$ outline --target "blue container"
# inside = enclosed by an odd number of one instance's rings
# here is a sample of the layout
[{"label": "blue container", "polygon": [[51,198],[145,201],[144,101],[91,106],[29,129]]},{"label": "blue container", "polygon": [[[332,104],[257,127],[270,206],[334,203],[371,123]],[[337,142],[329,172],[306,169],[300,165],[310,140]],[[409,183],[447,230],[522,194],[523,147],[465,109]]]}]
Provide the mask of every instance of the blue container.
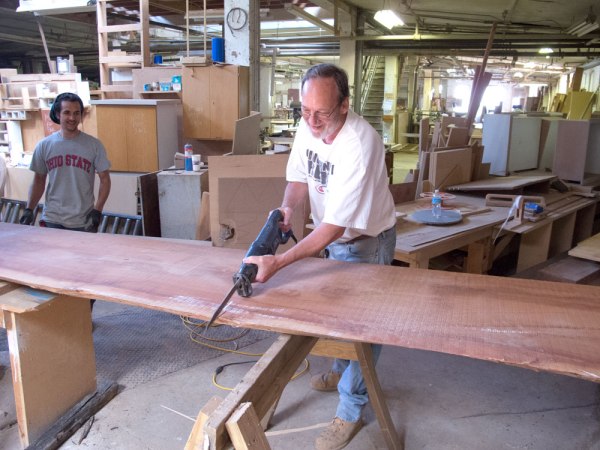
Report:
[{"label": "blue container", "polygon": [[155,54],[154,56],[153,63],[156,64],[162,64],[163,62],[163,60],[162,55],[158,54]]},{"label": "blue container", "polygon": [[212,41],[212,58],[213,62],[220,62],[224,63],[224,39],[222,38],[213,38]]}]

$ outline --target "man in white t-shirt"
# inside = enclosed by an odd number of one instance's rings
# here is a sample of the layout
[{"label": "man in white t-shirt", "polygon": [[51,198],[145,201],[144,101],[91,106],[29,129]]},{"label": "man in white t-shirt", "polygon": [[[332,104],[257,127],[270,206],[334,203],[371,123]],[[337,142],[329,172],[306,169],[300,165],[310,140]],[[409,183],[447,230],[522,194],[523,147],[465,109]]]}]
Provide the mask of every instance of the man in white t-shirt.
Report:
[{"label": "man in white t-shirt", "polygon": [[[282,228],[288,231],[294,211],[308,195],[315,229],[295,246],[280,255],[245,258],[244,262],[257,264],[259,268],[256,281],[265,282],[280,269],[303,258],[316,255],[325,250],[326,257],[337,260],[378,264],[392,264],[395,245],[395,214],[394,203],[388,187],[389,182],[384,157],[385,149],[381,138],[368,122],[349,109],[349,89],[347,75],[343,70],[332,64],[319,64],[309,69],[302,81],[302,118],[294,142],[287,168],[287,186],[281,208],[284,218]],[[311,379],[312,388],[324,391],[338,389],[340,399],[334,420],[317,438],[316,445],[317,450],[339,449],[346,446],[362,426],[361,412],[368,399],[366,387],[358,362],[336,359],[330,372],[317,375]],[[375,361],[381,350],[381,345],[372,345]]]}]

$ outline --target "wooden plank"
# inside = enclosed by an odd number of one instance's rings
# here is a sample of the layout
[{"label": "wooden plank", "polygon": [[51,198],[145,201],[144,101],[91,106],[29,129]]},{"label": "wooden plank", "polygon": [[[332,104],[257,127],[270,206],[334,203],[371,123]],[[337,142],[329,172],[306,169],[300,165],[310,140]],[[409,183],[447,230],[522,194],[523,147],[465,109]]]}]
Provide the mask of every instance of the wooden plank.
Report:
[{"label": "wooden plank", "polygon": [[463,146],[468,144],[469,138],[468,134],[469,130],[465,127],[449,127],[449,132],[448,137],[446,141],[446,146]]},{"label": "wooden plank", "polygon": [[186,444],[184,450],[202,450],[205,448],[204,441],[205,436],[204,432],[204,428],[209,417],[217,408],[222,402],[224,399],[218,396],[213,396],[202,408],[198,414],[198,415]]},{"label": "wooden plank", "polygon": [[202,193],[200,210],[199,215],[197,222],[196,232],[195,239],[200,240],[206,240],[210,239],[210,193],[206,191]]},{"label": "wooden plank", "polygon": [[[597,350],[600,345],[600,308],[598,287],[514,279],[508,284],[504,278],[438,271],[433,278],[429,272],[400,267],[356,264],[313,258],[307,258],[283,269],[265,284],[255,284],[252,297],[242,298],[235,295],[217,322],[249,328],[399,346],[459,355],[580,377],[598,382],[600,378],[600,357]],[[231,275],[238,269],[244,254],[243,250],[208,247],[204,242],[171,240],[103,234],[86,234],[0,223],[0,279],[60,293],[107,300],[207,320],[231,286]],[[482,215],[469,216],[473,221]]]},{"label": "wooden plank", "polygon": [[146,174],[138,176],[138,185],[140,196],[140,201],[142,212],[142,216],[143,232],[144,236],[160,237],[161,233],[159,208],[157,172],[153,173]]},{"label": "wooden plank", "polygon": [[388,449],[393,450],[402,450],[404,447],[402,442],[397,433],[385,402],[385,397],[381,388],[375,369],[371,344],[365,343],[356,343],[355,346],[356,351],[369,396],[370,403],[375,413],[384,436]]},{"label": "wooden plank", "polygon": [[141,31],[142,27],[140,23],[135,23],[131,24],[111,25],[98,25],[98,33],[112,33],[133,32],[137,32]]},{"label": "wooden plank", "polygon": [[[232,156],[209,156],[208,160],[209,168],[209,183],[211,196],[210,207],[210,222],[211,238],[214,246],[247,249],[250,243],[256,238],[266,219],[270,210],[280,206],[285,187],[285,172],[289,155],[271,155],[267,156],[253,155]],[[302,238],[304,228],[305,212],[303,207],[295,212],[292,227],[298,239]],[[232,225],[237,231],[237,237],[230,239],[225,239],[226,235],[220,235],[223,228]],[[278,189],[270,190],[274,178],[281,180],[281,184]],[[221,198],[221,184],[227,189],[225,197]],[[243,194],[244,202],[240,201],[237,194]],[[281,248],[288,248],[291,243]],[[252,220],[248,219],[249,215],[253,216]],[[246,214],[246,221],[242,218]]]},{"label": "wooden plank", "polygon": [[[96,371],[92,337],[91,313],[88,301],[60,295],[39,311],[32,311],[20,314],[12,312],[5,316],[8,338],[16,406],[20,437],[24,446],[31,444],[43,435],[45,431],[75,404],[85,396],[96,391]],[[64,346],[64,342],[69,342],[68,352]],[[52,388],[47,388],[50,379]]]},{"label": "wooden plank", "polygon": [[566,118],[574,120],[590,119],[592,111],[591,109],[595,98],[595,92],[579,91],[573,91],[568,94],[570,98],[569,110]]},{"label": "wooden plank", "polygon": [[57,449],[79,430],[86,422],[91,424],[90,417],[93,423],[93,416],[99,411],[112,399],[118,394],[119,390],[118,384],[110,382],[104,382],[93,394],[86,396],[69,410],[44,433],[35,443],[32,444],[27,448],[43,450]]},{"label": "wooden plank", "polygon": [[270,446],[264,432],[261,427],[258,417],[251,403],[246,401],[240,405],[226,422],[226,427],[233,445],[236,450],[270,450]]},{"label": "wooden plank", "polygon": [[569,256],[558,261],[539,270],[546,280],[585,284],[592,281],[600,276],[600,264],[595,261],[589,261],[575,257]]},{"label": "wooden plank", "polygon": [[495,177],[484,179],[447,187],[447,190],[476,191],[508,191],[520,189],[537,184],[549,182],[557,177],[554,175],[513,175],[515,176]]},{"label": "wooden plank", "polygon": [[430,169],[429,180],[435,189],[443,189],[447,186],[465,183],[470,181],[472,169],[471,167],[472,161],[472,149],[468,147],[463,149],[440,151],[432,152],[430,156]]},{"label": "wooden plank", "polygon": [[[288,182],[282,177],[256,177],[252,178],[218,178],[219,206],[218,204],[219,244],[225,247],[247,249],[258,235],[264,225],[270,211],[281,206],[282,196]],[[296,220],[296,225],[292,227],[295,232],[304,226]],[[281,251],[291,247],[294,242],[290,242],[287,246],[282,246]],[[212,182],[210,186],[216,186]]]},{"label": "wooden plank", "polygon": [[575,247],[568,252],[569,255],[576,257],[600,262],[600,233],[578,243]]},{"label": "wooden plank", "polygon": [[351,360],[359,360],[353,343],[330,339],[319,339],[310,352],[313,355],[333,358],[337,358]]},{"label": "wooden plank", "polygon": [[317,341],[314,337],[281,335],[245,376],[242,380],[209,417],[205,430],[209,438],[211,448],[219,449],[224,447],[229,440],[225,432],[225,423],[241,403],[252,402],[259,418],[268,413],[271,407],[279,398],[283,390],[302,361]]}]

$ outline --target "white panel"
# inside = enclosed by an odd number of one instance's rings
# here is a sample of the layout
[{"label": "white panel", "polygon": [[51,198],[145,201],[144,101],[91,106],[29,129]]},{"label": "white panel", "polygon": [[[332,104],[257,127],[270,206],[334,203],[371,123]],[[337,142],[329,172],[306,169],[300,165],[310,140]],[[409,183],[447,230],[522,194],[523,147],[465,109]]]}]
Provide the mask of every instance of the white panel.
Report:
[{"label": "white panel", "polygon": [[507,175],[508,146],[509,142],[511,116],[507,114],[486,114],[484,118],[482,141],[484,147],[483,160],[484,163],[491,163],[490,170],[490,174],[495,175]]},{"label": "white panel", "polygon": [[246,66],[250,66],[250,32],[249,28],[250,18],[250,9],[249,0],[226,0],[224,4],[225,10],[224,36],[225,42],[225,63]]},{"label": "white panel", "polygon": [[195,239],[196,231],[196,225],[198,220],[201,202],[201,188],[202,176],[207,177],[207,172],[161,172],[157,173],[161,230],[161,237],[188,239]]},{"label": "white panel", "polygon": [[541,127],[541,118],[535,117],[513,117],[510,136],[510,147],[508,159],[508,168],[509,172],[526,170],[531,169],[537,169],[539,150],[539,142]]}]

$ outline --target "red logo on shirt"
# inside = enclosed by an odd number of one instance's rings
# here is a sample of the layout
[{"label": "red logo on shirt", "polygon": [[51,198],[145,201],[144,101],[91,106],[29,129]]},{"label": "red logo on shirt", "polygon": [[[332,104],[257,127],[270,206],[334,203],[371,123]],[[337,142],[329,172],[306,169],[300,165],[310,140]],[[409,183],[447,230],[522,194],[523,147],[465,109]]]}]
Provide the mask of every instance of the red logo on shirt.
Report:
[{"label": "red logo on shirt", "polygon": [[325,186],[321,184],[320,185],[316,185],[315,188],[318,193],[323,194],[325,193]]}]

